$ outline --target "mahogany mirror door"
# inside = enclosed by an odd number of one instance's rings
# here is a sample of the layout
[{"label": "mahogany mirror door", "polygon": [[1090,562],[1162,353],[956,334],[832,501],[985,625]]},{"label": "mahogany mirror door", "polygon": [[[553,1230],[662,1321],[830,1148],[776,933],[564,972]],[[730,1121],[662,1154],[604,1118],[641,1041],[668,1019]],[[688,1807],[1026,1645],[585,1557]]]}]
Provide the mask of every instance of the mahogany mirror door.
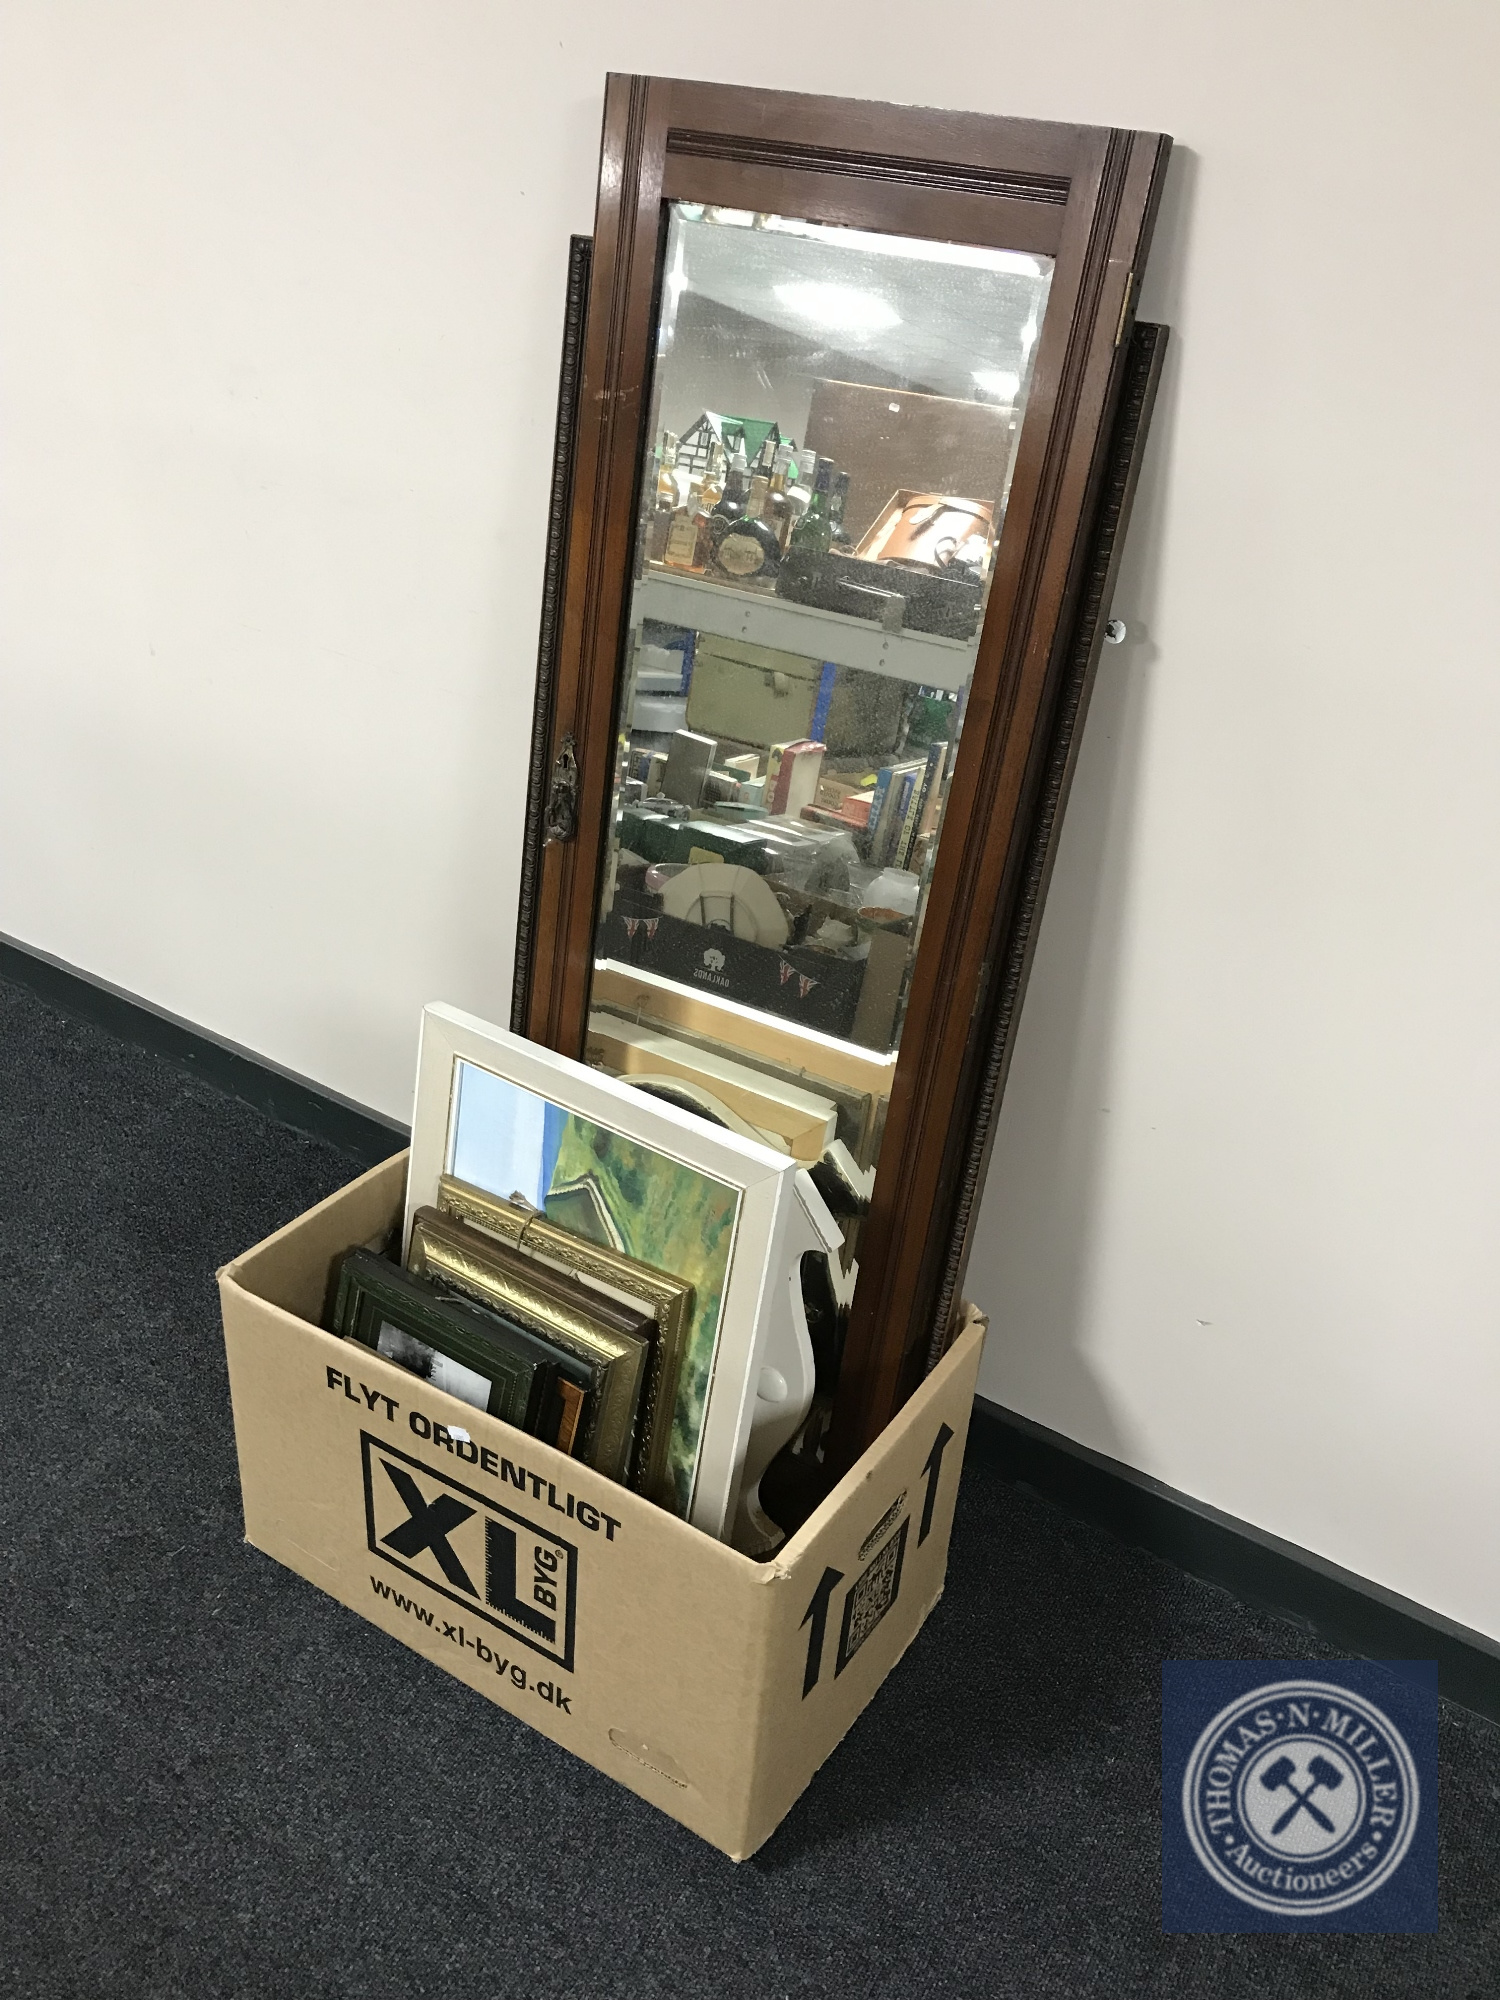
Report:
[{"label": "mahogany mirror door", "polygon": [[988,1045],[987,983],[1014,901],[1098,487],[1124,336],[1167,145],[1154,137],[878,107],[636,77],[610,82],[548,735],[555,789],[540,877],[526,1019],[530,1035],[804,1161],[841,1219],[845,1245],[833,1289],[849,1314],[833,1453],[851,1459],[916,1383],[964,1253],[955,1238],[957,1167],[973,1149],[977,1070]]}]

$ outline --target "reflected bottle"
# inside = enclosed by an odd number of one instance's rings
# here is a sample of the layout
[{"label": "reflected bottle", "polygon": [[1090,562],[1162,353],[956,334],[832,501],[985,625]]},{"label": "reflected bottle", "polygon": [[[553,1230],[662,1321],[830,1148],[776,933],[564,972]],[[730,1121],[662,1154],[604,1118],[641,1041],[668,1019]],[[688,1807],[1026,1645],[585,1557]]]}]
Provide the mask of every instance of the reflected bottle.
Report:
[{"label": "reflected bottle", "polygon": [[664,543],[662,560],[666,566],[685,571],[701,570],[702,564],[697,555],[699,536],[698,524],[700,514],[701,482],[696,475],[684,475],[684,468],[679,468],[676,482],[676,503],[671,513]]},{"label": "reflected bottle", "polygon": [[724,490],[725,460],[722,447],[716,442],[712,445],[705,470],[690,472],[685,482],[681,464],[677,469],[678,504],[673,513],[665,544],[664,561],[667,566],[695,574],[703,572],[712,548],[710,521]]},{"label": "reflected bottle", "polygon": [[831,496],[834,467],[831,460],[823,458],[818,463],[811,495],[805,512],[793,530],[784,560],[788,573],[810,577],[819,568],[831,545],[833,528]]},{"label": "reflected bottle", "polygon": [[711,547],[710,570],[727,580],[745,584],[775,569],[780,557],[780,547],[774,532],[750,511],[752,483],[742,443],[730,463],[724,490],[710,520]]},{"label": "reflected bottle", "polygon": [[674,515],[679,503],[676,473],[677,436],[664,430],[659,452],[655,494],[652,514],[648,525],[646,543],[648,560],[655,563],[663,562]]},{"label": "reflected bottle", "polygon": [[783,546],[790,548],[800,526],[809,511],[816,486],[816,471],[820,462],[819,455],[808,447],[796,450],[787,492],[788,518]]},{"label": "reflected bottle", "polygon": [[771,483],[771,469],[765,464],[763,454],[751,472],[749,492],[745,511],[751,517],[758,520],[764,520]]},{"label": "reflected bottle", "polygon": [[850,482],[849,472],[836,470],[833,477],[830,495],[831,544],[836,550],[850,548],[852,539],[845,525],[845,518]]},{"label": "reflected bottle", "polygon": [[748,514],[732,521],[718,520],[719,532],[713,549],[711,566],[715,573],[737,584],[750,584],[774,574],[781,562],[781,550],[773,530],[764,522]]},{"label": "reflected bottle", "polygon": [[758,510],[759,517],[776,537],[779,549],[785,549],[790,534],[791,518],[788,495],[793,476],[794,446],[790,440],[777,446],[764,497]]},{"label": "reflected bottle", "polygon": [[722,446],[716,441],[710,451],[709,462],[700,491],[698,507],[695,568],[701,572],[709,563],[721,524],[717,511],[724,497],[729,475],[727,456]]},{"label": "reflected bottle", "polygon": [[750,475],[742,437],[728,463],[722,496],[712,510],[714,515],[728,523],[741,518],[747,510],[750,490]]}]

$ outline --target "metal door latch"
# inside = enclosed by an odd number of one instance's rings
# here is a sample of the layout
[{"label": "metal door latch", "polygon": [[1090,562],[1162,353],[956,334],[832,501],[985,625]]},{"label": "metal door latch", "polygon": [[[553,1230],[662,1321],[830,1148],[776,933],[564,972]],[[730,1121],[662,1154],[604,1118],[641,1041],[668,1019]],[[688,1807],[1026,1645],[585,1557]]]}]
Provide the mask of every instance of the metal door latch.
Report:
[{"label": "metal door latch", "polygon": [[572,841],[577,831],[578,769],[575,741],[571,734],[566,734],[554,760],[544,816],[545,837],[548,843]]}]

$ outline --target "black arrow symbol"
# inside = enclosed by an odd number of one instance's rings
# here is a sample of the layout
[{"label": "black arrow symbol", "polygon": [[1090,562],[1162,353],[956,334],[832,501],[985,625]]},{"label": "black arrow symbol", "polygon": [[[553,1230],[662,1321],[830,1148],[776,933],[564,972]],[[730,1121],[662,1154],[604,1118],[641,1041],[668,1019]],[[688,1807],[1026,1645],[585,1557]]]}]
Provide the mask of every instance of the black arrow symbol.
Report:
[{"label": "black arrow symbol", "polygon": [[925,1541],[930,1531],[943,1456],[947,1446],[956,1433],[944,1422],[940,1426],[922,1471],[928,1482],[923,1506],[918,1539],[919,1546]]},{"label": "black arrow symbol", "polygon": [[800,1624],[811,1626],[804,1680],[803,1695],[804,1700],[819,1680],[823,1647],[831,1593],[842,1580],[843,1573],[831,1567],[827,1567]]}]

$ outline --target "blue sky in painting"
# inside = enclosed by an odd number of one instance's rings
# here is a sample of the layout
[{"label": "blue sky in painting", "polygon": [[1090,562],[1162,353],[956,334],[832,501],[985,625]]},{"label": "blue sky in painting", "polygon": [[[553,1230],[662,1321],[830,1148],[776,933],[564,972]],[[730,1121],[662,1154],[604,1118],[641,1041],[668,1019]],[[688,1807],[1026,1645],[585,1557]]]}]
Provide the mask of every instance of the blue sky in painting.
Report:
[{"label": "blue sky in painting", "polygon": [[542,1097],[472,1063],[460,1061],[449,1168],[457,1178],[505,1199],[517,1193],[538,1209],[544,1206],[568,1113]]}]

